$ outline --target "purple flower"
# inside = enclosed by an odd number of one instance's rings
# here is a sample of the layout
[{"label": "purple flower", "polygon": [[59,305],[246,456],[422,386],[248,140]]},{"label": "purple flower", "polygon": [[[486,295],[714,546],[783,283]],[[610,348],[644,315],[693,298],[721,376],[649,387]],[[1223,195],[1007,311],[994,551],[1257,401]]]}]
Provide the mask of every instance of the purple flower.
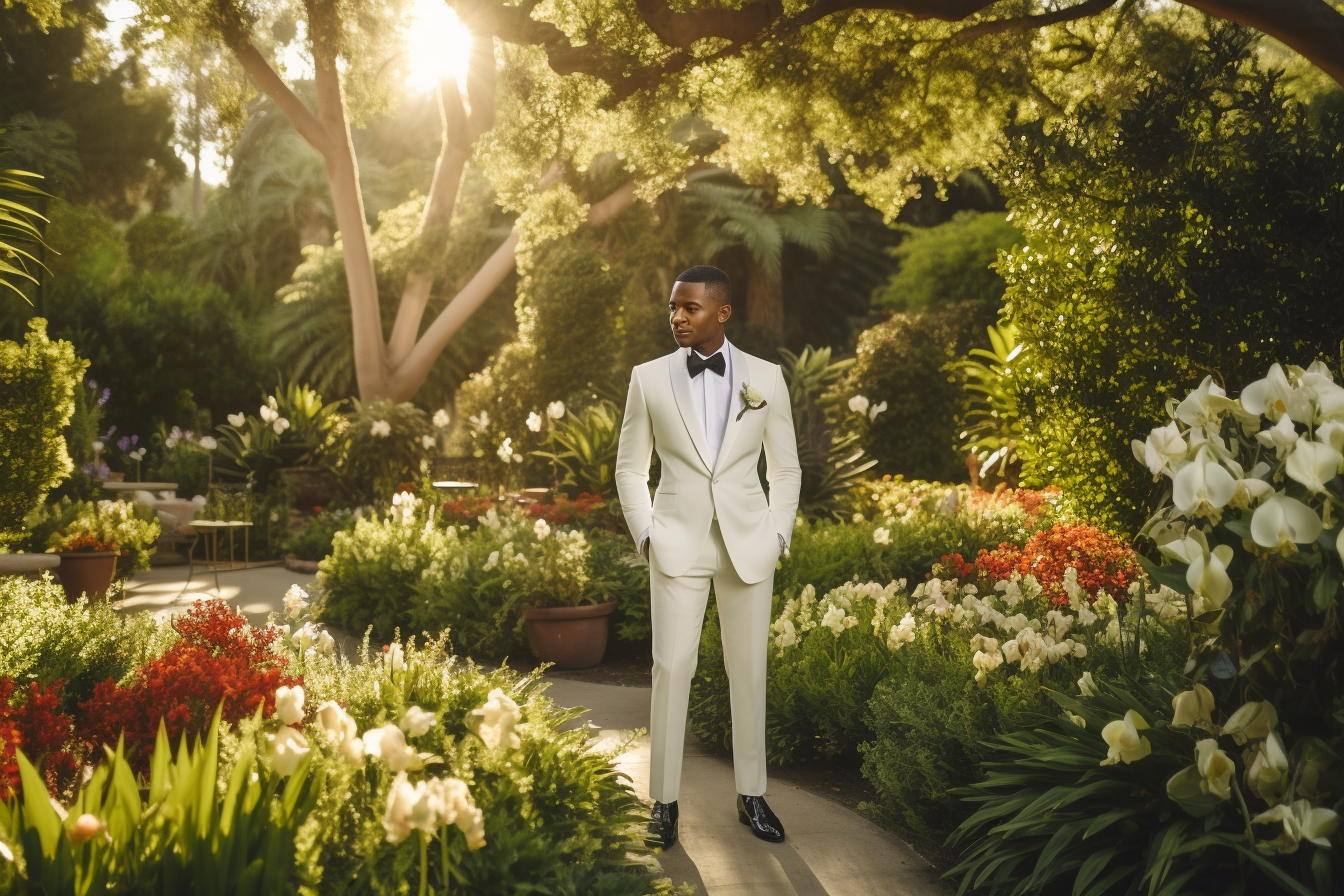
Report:
[{"label": "purple flower", "polygon": [[97,383],[90,377],[87,381],[87,385],[89,389],[96,391],[97,389]]},{"label": "purple flower", "polygon": [[120,451],[124,452],[128,451],[130,447],[133,443],[130,437],[124,436],[116,442],[117,446]]},{"label": "purple flower", "polygon": [[103,406],[110,398],[110,388],[104,388],[98,398],[96,403],[100,406]]}]

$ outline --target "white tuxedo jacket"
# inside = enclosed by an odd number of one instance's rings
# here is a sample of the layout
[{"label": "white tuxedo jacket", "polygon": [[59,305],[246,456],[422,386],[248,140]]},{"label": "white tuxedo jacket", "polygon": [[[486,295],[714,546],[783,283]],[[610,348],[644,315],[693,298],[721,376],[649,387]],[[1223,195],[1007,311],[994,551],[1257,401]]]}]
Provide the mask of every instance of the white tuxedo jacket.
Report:
[{"label": "white tuxedo jacket", "polygon": [[[716,516],[735,571],[745,584],[760,582],[772,575],[782,544],[790,541],[799,498],[801,476],[788,391],[779,366],[743,352],[731,344],[731,406],[718,458],[710,458],[702,422],[692,398],[686,348],[633,368],[621,431],[615,479],[625,519],[635,539],[650,528],[651,558],[663,575],[683,575],[695,560]],[[761,409],[743,411],[742,387],[749,383],[767,402]],[[651,503],[648,486],[651,455],[656,448],[661,464],[661,479]],[[766,454],[770,496],[767,502],[756,466],[763,446]]]}]

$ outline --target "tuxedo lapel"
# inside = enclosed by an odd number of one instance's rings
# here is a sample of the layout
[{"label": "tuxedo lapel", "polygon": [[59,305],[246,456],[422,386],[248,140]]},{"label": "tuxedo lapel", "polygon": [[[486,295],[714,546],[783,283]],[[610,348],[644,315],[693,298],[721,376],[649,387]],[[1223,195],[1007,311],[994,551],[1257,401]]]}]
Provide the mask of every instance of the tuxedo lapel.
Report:
[{"label": "tuxedo lapel", "polygon": [[734,345],[730,343],[732,358],[732,374],[730,410],[722,443],[717,460],[713,467],[715,471],[724,466],[733,446],[735,438],[742,425],[741,412],[743,403],[741,395],[743,385],[750,382],[750,370],[748,366],[748,357]]},{"label": "tuxedo lapel", "polygon": [[669,357],[669,370],[673,394],[684,425],[706,469],[713,470],[703,425],[691,395],[692,381],[687,368],[685,351],[678,351]]}]

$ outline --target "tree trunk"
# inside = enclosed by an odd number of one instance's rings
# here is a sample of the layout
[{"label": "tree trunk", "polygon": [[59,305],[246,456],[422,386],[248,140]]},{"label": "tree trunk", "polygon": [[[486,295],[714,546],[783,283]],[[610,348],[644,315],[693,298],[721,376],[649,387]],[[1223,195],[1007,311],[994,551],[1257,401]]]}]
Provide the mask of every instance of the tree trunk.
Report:
[{"label": "tree trunk", "polygon": [[746,322],[777,345],[783,344],[784,318],[782,281],[769,273],[750,252],[746,251],[747,280],[746,291]]}]

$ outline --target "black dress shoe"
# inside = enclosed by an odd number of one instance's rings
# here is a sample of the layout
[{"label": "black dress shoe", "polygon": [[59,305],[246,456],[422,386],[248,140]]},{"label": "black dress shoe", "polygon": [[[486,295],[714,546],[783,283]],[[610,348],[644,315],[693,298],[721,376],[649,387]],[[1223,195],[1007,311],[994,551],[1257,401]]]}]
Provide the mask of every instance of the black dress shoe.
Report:
[{"label": "black dress shoe", "polygon": [[737,804],[739,820],[744,824],[749,826],[756,837],[769,842],[781,842],[786,838],[783,826],[770,808],[763,797],[739,795]]},{"label": "black dress shoe", "polygon": [[676,801],[666,804],[655,800],[651,814],[652,821],[648,828],[650,835],[644,842],[651,848],[661,848],[665,850],[670,848],[677,843],[679,810]]}]

